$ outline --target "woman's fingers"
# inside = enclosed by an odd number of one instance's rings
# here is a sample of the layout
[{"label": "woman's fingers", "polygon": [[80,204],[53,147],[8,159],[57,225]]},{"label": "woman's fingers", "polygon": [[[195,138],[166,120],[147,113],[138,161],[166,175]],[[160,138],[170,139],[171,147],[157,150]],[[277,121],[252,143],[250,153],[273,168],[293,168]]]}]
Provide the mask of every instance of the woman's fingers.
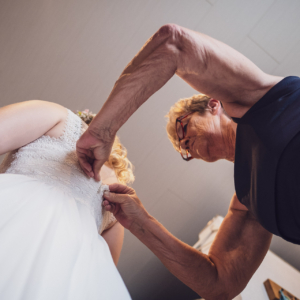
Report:
[{"label": "woman's fingers", "polygon": [[82,159],[81,161],[79,160],[81,166],[85,173],[90,177],[94,177],[94,173],[91,166],[87,161],[87,160]]},{"label": "woman's fingers", "polygon": [[102,203],[106,211],[108,211],[114,214],[115,214],[116,205],[112,203],[107,200],[104,200]]},{"label": "woman's fingers", "polygon": [[86,151],[82,151],[82,149],[77,148],[77,155],[79,163],[81,167],[86,174],[86,175],[90,177],[94,177],[94,175],[91,163],[90,162],[91,158],[84,152]]},{"label": "woman's fingers", "polygon": [[84,171],[88,176],[92,175],[96,180],[100,181],[100,177],[99,173],[102,166],[108,158],[110,154],[113,141],[103,150],[102,141],[100,141],[92,135],[88,129],[79,139],[76,144],[76,150],[79,162]]},{"label": "woman's fingers", "polygon": [[111,212],[112,208],[112,206],[111,205],[107,205],[103,207],[106,209],[104,210]]},{"label": "woman's fingers", "polygon": [[116,183],[109,185],[109,190],[114,193],[119,194],[124,194],[133,195],[135,194],[135,190],[125,185],[120,184]]},{"label": "woman's fingers", "polygon": [[103,206],[106,206],[110,204],[111,203],[107,200],[103,200],[102,204],[103,202]]},{"label": "woman's fingers", "polygon": [[113,210],[113,206],[111,204],[107,204],[109,205],[104,206],[106,211],[112,212]]},{"label": "woman's fingers", "polygon": [[105,162],[98,160],[94,160],[93,165],[93,173],[95,174],[94,177],[96,181],[100,181],[101,177],[100,179],[100,170],[103,165],[106,162],[104,161]]},{"label": "woman's fingers", "polygon": [[104,199],[109,201],[109,202],[122,204],[123,203],[127,200],[128,200],[128,196],[125,194],[116,194],[109,191],[105,191],[104,194]]}]

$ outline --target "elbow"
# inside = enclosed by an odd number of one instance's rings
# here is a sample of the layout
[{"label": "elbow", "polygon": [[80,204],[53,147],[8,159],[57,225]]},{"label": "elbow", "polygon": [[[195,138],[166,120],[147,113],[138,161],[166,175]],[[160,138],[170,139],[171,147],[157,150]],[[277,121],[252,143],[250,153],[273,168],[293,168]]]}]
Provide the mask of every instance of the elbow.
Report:
[{"label": "elbow", "polygon": [[156,33],[153,38],[162,39],[164,40],[164,42],[170,45],[170,44],[174,46],[179,50],[180,50],[180,38],[182,33],[183,27],[182,29],[179,25],[173,24],[167,24],[160,27],[160,28]]},{"label": "elbow", "polygon": [[240,282],[236,281],[237,282],[230,281],[232,282],[226,282],[222,281],[224,282],[220,282],[212,289],[213,291],[213,295],[210,295],[204,299],[209,300],[231,300],[235,298],[237,296],[244,290],[245,286],[242,286]]},{"label": "elbow", "polygon": [[180,26],[175,24],[166,24],[161,27],[160,28],[157,32],[157,34],[163,37],[172,37],[176,38],[176,36],[180,31]]},{"label": "elbow", "polygon": [[224,291],[224,292],[215,298],[213,299],[224,300],[231,300],[235,298],[237,296],[238,296],[239,293],[237,293],[230,291]]},{"label": "elbow", "polygon": [[235,298],[238,294],[232,292],[224,289],[223,291],[222,291],[218,289],[218,291],[212,291],[211,293],[207,293],[206,295],[200,292],[198,294],[202,297],[207,300],[231,300]]},{"label": "elbow", "polygon": [[201,291],[196,291],[198,294],[200,296],[207,300],[231,300],[237,295],[233,295],[233,293],[229,291],[225,288],[223,289],[218,286],[214,287],[216,288],[213,287],[205,292]]},{"label": "elbow", "polygon": [[230,278],[219,277],[219,274],[217,275],[218,277],[212,282],[208,283],[205,289],[199,290],[195,290],[200,296],[207,300],[231,300],[241,293],[241,291],[246,287],[241,285],[241,283],[237,280],[238,281],[231,280],[233,279],[227,280]]}]

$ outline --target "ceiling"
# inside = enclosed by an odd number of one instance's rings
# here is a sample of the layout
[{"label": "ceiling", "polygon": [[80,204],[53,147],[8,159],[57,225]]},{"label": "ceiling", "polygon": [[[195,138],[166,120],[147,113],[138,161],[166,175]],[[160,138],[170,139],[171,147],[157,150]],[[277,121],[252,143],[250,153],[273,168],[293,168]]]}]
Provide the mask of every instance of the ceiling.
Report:
[{"label": "ceiling", "polygon": [[[0,0],[0,81],[1,95],[0,106],[31,99],[40,99],[56,102],[74,110],[88,108],[96,112],[101,108],[121,72],[150,36],[165,23],[174,23],[205,33],[226,43],[243,53],[267,73],[283,76],[300,75],[300,0],[188,0],[63,0]],[[184,162],[168,140],[165,129],[166,122],[164,117],[172,104],[182,97],[189,97],[197,92],[175,75],[168,83],[142,106],[118,132],[121,140],[128,150],[128,156],[135,166],[136,181],[133,185],[142,201],[151,214],[178,238],[191,245],[197,241],[199,232],[211,218],[218,214],[225,216],[234,190],[232,162],[222,161],[208,163],[194,160],[188,163]],[[139,299],[194,299],[195,295],[175,279],[143,244],[126,231],[123,250],[118,268],[134,300]],[[300,271],[299,247],[274,236],[271,249]]]}]

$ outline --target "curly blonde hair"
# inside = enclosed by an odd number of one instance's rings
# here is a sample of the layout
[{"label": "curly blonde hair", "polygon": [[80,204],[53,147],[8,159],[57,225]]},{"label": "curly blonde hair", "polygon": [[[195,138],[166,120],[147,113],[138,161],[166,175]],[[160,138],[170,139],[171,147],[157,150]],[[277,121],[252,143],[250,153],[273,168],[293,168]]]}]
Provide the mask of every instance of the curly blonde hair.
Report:
[{"label": "curly blonde hair", "polygon": [[189,98],[185,98],[181,99],[174,104],[170,109],[169,113],[165,117],[168,119],[166,128],[169,140],[170,140],[175,150],[179,152],[179,142],[176,130],[175,123],[177,118],[191,112],[196,112],[202,115],[208,110],[208,103],[211,98],[203,94],[198,94]]},{"label": "curly blonde hair", "polygon": [[127,157],[127,152],[126,148],[122,145],[118,137],[116,135],[113,145],[111,153],[107,162],[106,163],[113,168],[117,177],[119,182],[123,184],[128,184],[133,182],[135,178],[133,172],[133,166],[132,164]]},{"label": "curly blonde hair", "polygon": [[[133,172],[133,166],[127,157],[127,151],[125,147],[121,144],[120,140],[116,135],[113,145],[111,153],[108,160],[105,164],[114,169],[114,171],[119,182],[123,184],[128,184],[132,183],[135,179]],[[77,115],[88,125],[90,124],[95,115],[88,110],[82,112],[77,110]]]}]

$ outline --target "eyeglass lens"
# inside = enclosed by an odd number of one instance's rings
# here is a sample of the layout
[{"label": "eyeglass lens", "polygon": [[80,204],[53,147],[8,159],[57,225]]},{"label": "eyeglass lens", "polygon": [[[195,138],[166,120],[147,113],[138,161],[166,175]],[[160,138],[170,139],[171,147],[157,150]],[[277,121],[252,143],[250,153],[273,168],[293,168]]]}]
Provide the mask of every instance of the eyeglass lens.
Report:
[{"label": "eyeglass lens", "polygon": [[178,122],[180,121],[176,122],[176,126],[177,134],[179,139],[183,139],[184,138],[184,134],[182,126],[180,122]]}]

